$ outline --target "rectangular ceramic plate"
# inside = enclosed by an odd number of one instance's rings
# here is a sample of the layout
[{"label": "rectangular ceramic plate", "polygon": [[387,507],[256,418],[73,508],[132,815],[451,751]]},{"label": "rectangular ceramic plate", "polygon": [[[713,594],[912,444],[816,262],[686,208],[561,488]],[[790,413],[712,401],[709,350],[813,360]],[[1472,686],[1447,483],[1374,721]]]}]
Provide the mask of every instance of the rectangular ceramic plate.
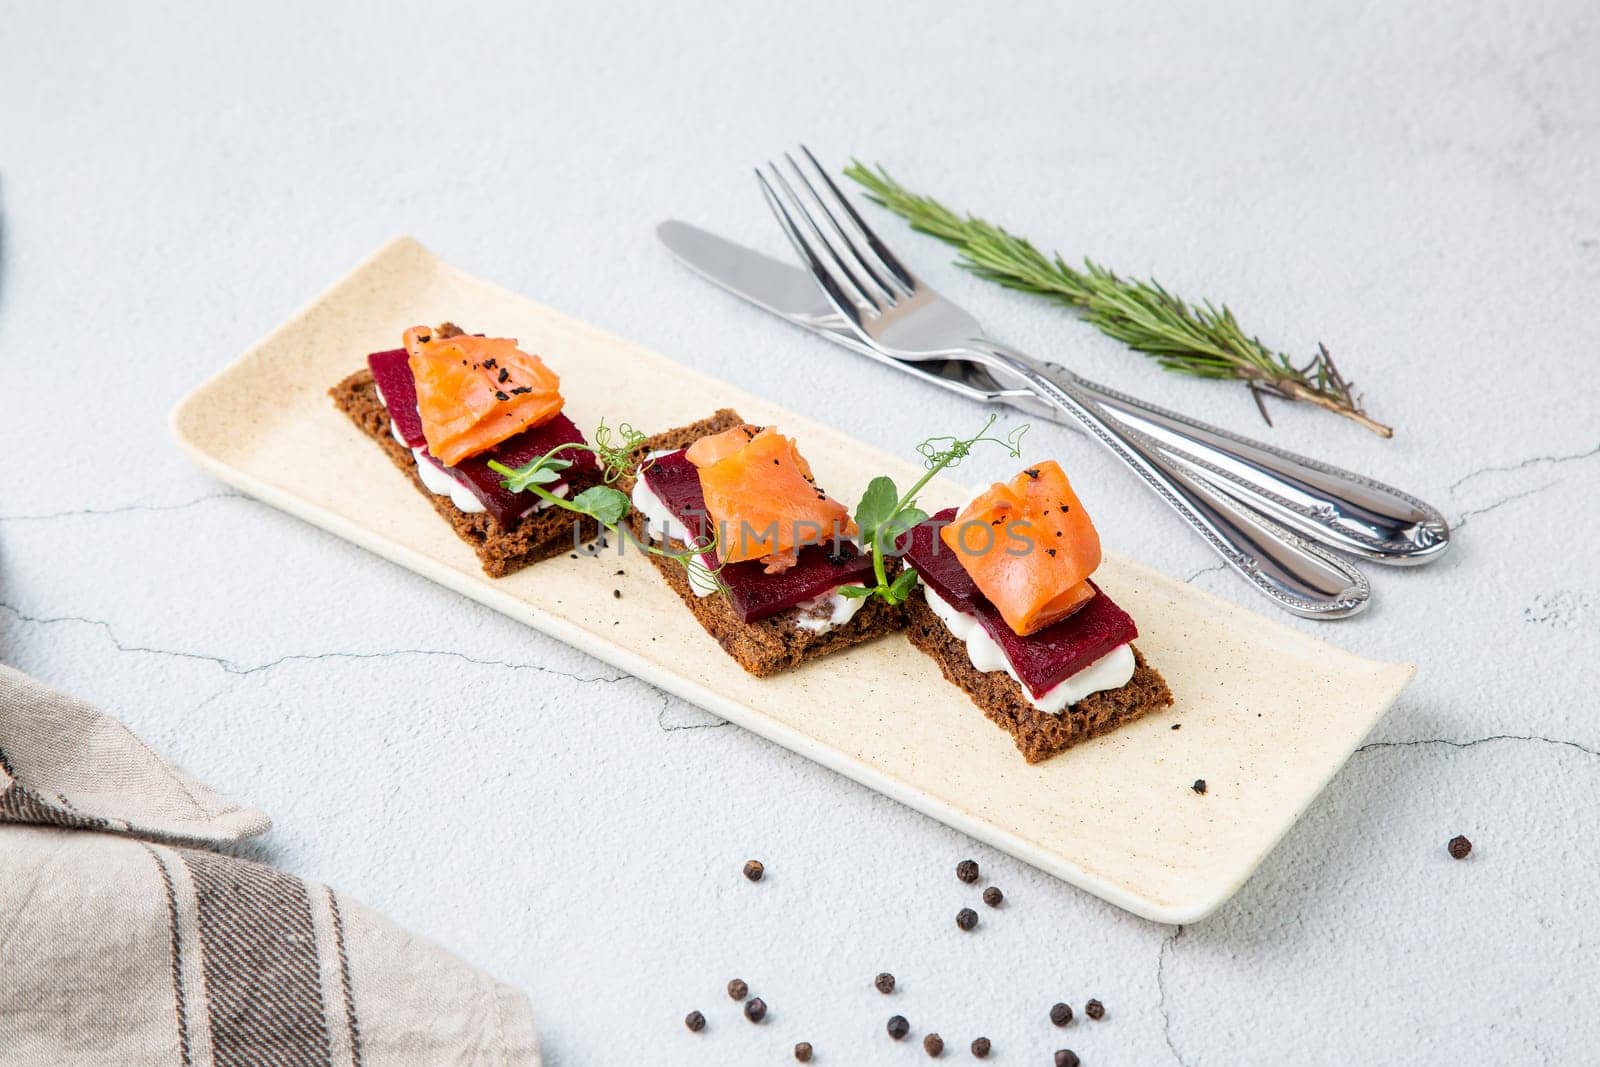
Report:
[{"label": "rectangular ceramic plate", "polygon": [[[181,403],[171,418],[176,438],[197,463],[227,483],[589,653],[1141,916],[1181,924],[1204,917],[1234,893],[1310,803],[1406,685],[1414,668],[1362,659],[1118,556],[1109,555],[1095,578],[1137,619],[1142,652],[1170,683],[1177,705],[1033,767],[932,663],[897,635],[763,681],[743,673],[650,570],[638,571],[625,599],[614,600],[587,561],[560,557],[501,580],[487,579],[471,551],[381,452],[333,406],[326,391],[376,350],[394,347],[404,327],[439,316],[518,339],[560,373],[570,417],[587,430],[604,417],[652,430],[686,424],[728,405],[758,423],[777,423],[798,439],[821,481],[849,500],[878,472],[908,484],[918,473],[914,467],[593,327],[454,269],[410,239],[397,239]],[[949,483],[929,487],[928,501],[955,502],[965,494]],[[1203,801],[1190,790],[1198,767],[1211,787]]]}]

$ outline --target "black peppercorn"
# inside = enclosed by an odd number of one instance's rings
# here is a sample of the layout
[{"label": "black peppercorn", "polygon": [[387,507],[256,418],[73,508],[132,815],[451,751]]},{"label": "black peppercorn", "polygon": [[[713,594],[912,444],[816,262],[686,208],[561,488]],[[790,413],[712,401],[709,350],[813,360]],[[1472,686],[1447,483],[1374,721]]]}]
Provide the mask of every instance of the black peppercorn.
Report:
[{"label": "black peppercorn", "polygon": [[813,1046],[808,1042],[803,1041],[796,1044],[794,1048],[794,1056],[797,1061],[804,1063],[810,1062],[813,1054]]},{"label": "black peppercorn", "polygon": [[1448,851],[1452,858],[1459,860],[1466,858],[1472,850],[1472,844],[1469,839],[1464,836],[1458,835],[1448,842]]},{"label": "black peppercorn", "polygon": [[1057,1067],[1079,1067],[1080,1060],[1076,1053],[1069,1049],[1060,1049],[1055,1052],[1054,1057],[1054,1062]]},{"label": "black peppercorn", "polygon": [[977,925],[978,921],[977,913],[972,908],[961,908],[956,917],[956,923],[959,928],[964,931],[970,931]]},{"label": "black peppercorn", "polygon": [[684,1021],[687,1028],[692,1032],[699,1032],[705,1027],[706,1021],[702,1013],[698,1009],[688,1013]]},{"label": "black peppercorn", "polygon": [[889,994],[894,991],[896,983],[895,977],[890,973],[884,972],[877,975],[874,981],[874,985],[879,992],[883,994]]},{"label": "black peppercorn", "polygon": [[1002,892],[997,886],[990,886],[983,891],[982,898],[985,904],[993,908],[999,907],[1004,898]]},{"label": "black peppercorn", "polygon": [[1105,1009],[1101,1002],[1096,999],[1090,999],[1085,1006],[1085,1013],[1090,1018],[1097,1021],[1103,1019],[1105,1015]]},{"label": "black peppercorn", "polygon": [[941,1056],[944,1049],[944,1041],[938,1033],[930,1033],[923,1038],[923,1046],[927,1055],[934,1058]]},{"label": "black peppercorn", "polygon": [[752,859],[746,862],[743,868],[743,874],[749,881],[756,882],[762,880],[764,873],[764,866],[760,861]]},{"label": "black peppercorn", "polygon": [[767,1007],[764,1001],[759,997],[755,997],[746,1002],[743,1010],[747,1019],[753,1023],[759,1023],[766,1017]]},{"label": "black peppercorn", "polygon": [[896,1041],[903,1039],[909,1033],[909,1023],[902,1015],[895,1015],[888,1020],[886,1028],[889,1036]]},{"label": "black peppercorn", "polygon": [[1204,795],[1207,791],[1207,786],[1204,779],[1196,779],[1191,788],[1197,794]]},{"label": "black peppercorn", "polygon": [[743,979],[735,978],[728,982],[727,989],[729,996],[736,1001],[742,1001],[748,995],[748,985]]},{"label": "black peppercorn", "polygon": [[971,1053],[976,1058],[982,1059],[987,1058],[991,1050],[991,1041],[986,1037],[978,1037],[973,1040],[971,1044]]},{"label": "black peppercorn", "polygon": [[962,882],[970,884],[976,882],[979,877],[979,866],[974,860],[966,859],[958,863],[956,869],[957,876]]},{"label": "black peppercorn", "polygon": [[1067,1025],[1073,1020],[1073,1011],[1067,1003],[1058,1002],[1050,1008],[1049,1015],[1051,1022],[1059,1028]]}]

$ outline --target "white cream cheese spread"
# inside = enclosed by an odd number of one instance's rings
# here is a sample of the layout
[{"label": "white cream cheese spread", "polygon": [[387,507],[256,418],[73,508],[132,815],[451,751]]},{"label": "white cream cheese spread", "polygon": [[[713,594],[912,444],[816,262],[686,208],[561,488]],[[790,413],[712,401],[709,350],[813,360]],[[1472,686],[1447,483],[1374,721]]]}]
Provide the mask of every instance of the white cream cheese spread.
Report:
[{"label": "white cream cheese spread", "polygon": [[960,612],[923,583],[922,590],[928,605],[954,635],[965,642],[969,658],[975,669],[985,673],[1003,671],[1016,681],[1025,699],[1037,709],[1052,714],[1059,714],[1071,705],[1095,693],[1119,688],[1127,684],[1133,676],[1136,664],[1131,645],[1124,643],[1076,673],[1063,680],[1040,697],[1035,697],[1019,679],[1002,646],[991,637],[978,619]]}]

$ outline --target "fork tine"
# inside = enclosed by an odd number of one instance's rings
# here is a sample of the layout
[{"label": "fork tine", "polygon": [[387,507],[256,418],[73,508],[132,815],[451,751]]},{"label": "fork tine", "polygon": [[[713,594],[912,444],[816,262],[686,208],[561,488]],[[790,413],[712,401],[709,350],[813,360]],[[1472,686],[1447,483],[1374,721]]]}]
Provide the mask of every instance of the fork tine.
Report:
[{"label": "fork tine", "polygon": [[[830,301],[841,314],[845,314],[859,325],[862,321],[862,310],[857,301],[844,292],[838,280],[804,236],[789,210],[760,169],[756,168],[755,175],[772,212],[816,282],[824,289]],[[872,308],[877,307],[869,301],[862,301]]]},{"label": "fork tine", "polygon": [[828,241],[817,222],[812,211],[794,189],[779,167],[769,161],[768,168],[786,196],[788,204],[804,223],[816,245],[820,247],[868,308],[876,312],[882,312],[885,298],[874,295],[870,288],[859,278],[832,243]]},{"label": "fork tine", "polygon": [[890,305],[897,304],[901,294],[880,272],[883,268],[874,266],[845,229],[829,206],[826,198],[820,193],[790,153],[785,153],[785,158],[794,174],[808,191],[815,206],[822,214],[833,233],[879,290]]},{"label": "fork tine", "polygon": [[919,283],[915,277],[888,248],[854,208],[808,147],[802,144],[800,148],[879,259],[885,267],[905,289],[908,295],[914,293]]}]

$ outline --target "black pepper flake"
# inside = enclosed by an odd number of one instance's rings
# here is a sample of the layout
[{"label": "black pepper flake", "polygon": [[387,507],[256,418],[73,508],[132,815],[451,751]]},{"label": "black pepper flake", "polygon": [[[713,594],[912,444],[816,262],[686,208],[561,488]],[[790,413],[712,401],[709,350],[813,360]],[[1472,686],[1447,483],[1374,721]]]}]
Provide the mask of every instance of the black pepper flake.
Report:
[{"label": "black pepper flake", "polygon": [[1472,845],[1469,839],[1461,835],[1457,835],[1448,842],[1448,851],[1452,858],[1459,860],[1464,859],[1471,853]]},{"label": "black pepper flake", "polygon": [[974,860],[966,859],[959,862],[956,867],[956,876],[964,883],[971,884],[977,881],[980,873],[978,864]]},{"label": "black pepper flake", "polygon": [[932,1058],[937,1058],[941,1056],[944,1050],[944,1043],[942,1037],[937,1033],[930,1033],[923,1038],[923,1047],[927,1055]]},{"label": "black pepper flake", "polygon": [[762,880],[764,873],[764,865],[758,860],[753,859],[746,862],[743,868],[743,874],[749,881],[756,882]]},{"label": "black pepper flake", "polygon": [[1191,787],[1196,794],[1203,795],[1207,793],[1207,785],[1204,779],[1196,779]]},{"label": "black pepper flake", "polygon": [[801,1041],[794,1046],[794,1058],[798,1061],[804,1063],[811,1061],[813,1053],[813,1046],[808,1042]]},{"label": "black pepper flake", "polygon": [[497,358],[491,357],[483,362],[482,366],[486,369],[495,369],[497,365]]},{"label": "black pepper flake", "polygon": [[1104,1018],[1105,1014],[1105,1009],[1102,1003],[1096,999],[1090,999],[1085,1006],[1085,1013],[1090,1019],[1098,1021]]},{"label": "black pepper flake", "polygon": [[1076,1053],[1069,1049],[1060,1049],[1055,1052],[1054,1057],[1055,1067],[1080,1067],[1080,1060]]},{"label": "black pepper flake", "polygon": [[1175,723],[1169,728],[1175,731],[1181,729],[1181,723]]},{"label": "black pepper flake", "polygon": [[743,1010],[746,1017],[751,1023],[759,1023],[763,1021],[767,1012],[767,1007],[764,1001],[759,997],[755,997],[746,1002]]},{"label": "black pepper flake", "polygon": [[1037,468],[1031,468],[1024,471],[1023,473],[1031,479],[1038,479],[1040,472]]},{"label": "black pepper flake", "polygon": [[727,990],[730,997],[736,1001],[742,1001],[748,995],[748,986],[746,982],[738,977],[729,981],[727,985]]},{"label": "black pepper flake", "polygon": [[1049,1019],[1056,1027],[1063,1027],[1071,1023],[1074,1014],[1070,1006],[1063,1002],[1058,1002],[1049,1009]]},{"label": "black pepper flake", "polygon": [[1070,505],[1064,504],[1059,505],[1059,509],[1062,513],[1066,513],[1070,512]]},{"label": "black pepper flake", "polygon": [[613,597],[616,599],[621,599],[622,595],[620,589],[613,589]]},{"label": "black pepper flake", "polygon": [[992,908],[998,908],[1004,899],[1002,891],[996,886],[989,886],[983,891],[982,898],[985,904]]},{"label": "black pepper flake", "polygon": [[622,569],[618,569],[615,573],[616,576],[624,576],[626,572]]},{"label": "black pepper flake", "polygon": [[1057,549],[1051,548],[1046,550],[1048,555],[1053,558],[1057,555]]},{"label": "black pepper flake", "polygon": [[495,396],[498,401],[506,401],[510,399],[509,394],[503,391],[496,391]]},{"label": "black pepper flake", "polygon": [[780,462],[778,458],[774,458],[772,462],[773,462],[774,465],[780,465]]},{"label": "black pepper flake", "polygon": [[425,335],[418,338],[419,343],[426,344],[431,342],[431,335]]},{"label": "black pepper flake", "polygon": [[522,395],[531,392],[531,387],[522,386],[511,389],[511,395]]},{"label": "black pepper flake", "polygon": [[501,368],[498,373],[497,378],[497,382],[504,383],[509,379],[509,372],[506,368]]},{"label": "black pepper flake", "polygon": [[874,981],[875,988],[881,993],[886,995],[891,993],[895,990],[896,981],[894,975],[888,972],[878,973]]},{"label": "black pepper flake", "polygon": [[909,1023],[902,1015],[895,1015],[888,1020],[886,1028],[888,1035],[896,1041],[903,1039],[909,1033]]},{"label": "black pepper flake", "polygon": [[704,1029],[706,1022],[704,1015],[699,1010],[694,1010],[687,1014],[684,1021],[687,1028],[692,1032],[699,1032]]},{"label": "black pepper flake", "polygon": [[980,1036],[972,1041],[970,1048],[972,1054],[975,1058],[982,1059],[987,1058],[991,1051],[992,1044],[989,1038]]},{"label": "black pepper flake", "polygon": [[956,923],[959,928],[964,931],[971,931],[978,923],[978,915],[972,908],[962,908],[957,914],[956,919]]}]

